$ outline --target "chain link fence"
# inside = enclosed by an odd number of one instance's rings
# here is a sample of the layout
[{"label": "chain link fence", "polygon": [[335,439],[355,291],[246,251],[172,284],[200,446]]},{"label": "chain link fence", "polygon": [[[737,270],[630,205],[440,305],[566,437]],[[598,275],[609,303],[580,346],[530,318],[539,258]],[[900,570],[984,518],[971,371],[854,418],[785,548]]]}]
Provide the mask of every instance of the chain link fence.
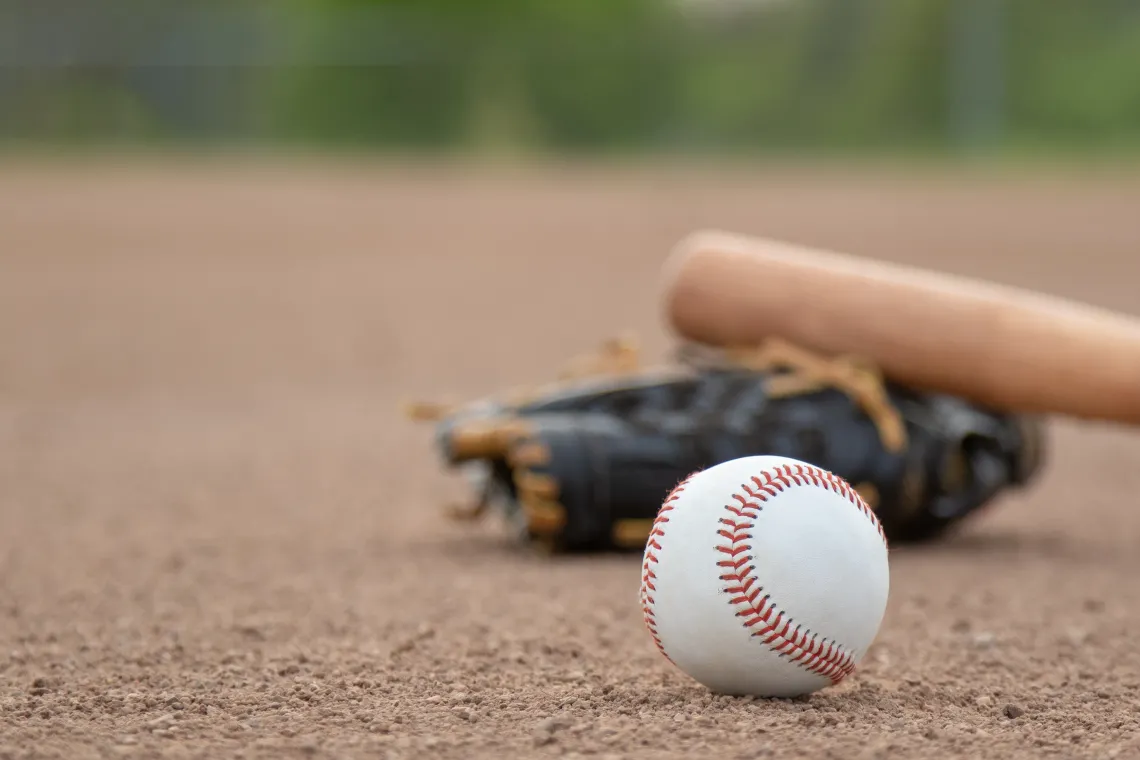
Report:
[{"label": "chain link fence", "polygon": [[0,0],[0,139],[18,142],[221,142],[294,143],[459,150],[512,146],[545,150],[747,150],[994,147],[1018,143],[1078,147],[1131,144],[1140,134],[1140,3],[1114,0],[1052,5],[1028,0],[692,0],[680,5],[638,2],[622,13],[490,14],[418,11],[416,4],[157,0]]}]

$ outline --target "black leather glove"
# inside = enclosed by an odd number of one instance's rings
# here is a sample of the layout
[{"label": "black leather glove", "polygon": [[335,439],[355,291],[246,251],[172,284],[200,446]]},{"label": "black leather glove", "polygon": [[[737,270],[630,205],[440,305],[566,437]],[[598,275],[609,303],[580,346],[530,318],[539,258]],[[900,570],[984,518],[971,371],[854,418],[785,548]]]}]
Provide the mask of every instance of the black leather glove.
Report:
[{"label": "black leather glove", "polygon": [[773,343],[752,352],[704,356],[681,353],[675,363],[661,368],[641,368],[627,347],[616,347],[593,368],[511,401],[487,400],[434,415],[438,451],[446,466],[470,469],[475,478],[476,502],[461,515],[474,518],[493,508],[506,517],[524,539],[554,551],[642,550],[659,507],[672,488],[691,473],[731,459],[763,454],[791,457],[830,471],[852,484],[875,511],[890,541],[930,540],[1010,490],[1028,483],[1042,465],[1042,434],[1036,419],[994,413],[952,397],[920,393],[883,381],[874,370],[850,359],[816,357],[787,344]]}]

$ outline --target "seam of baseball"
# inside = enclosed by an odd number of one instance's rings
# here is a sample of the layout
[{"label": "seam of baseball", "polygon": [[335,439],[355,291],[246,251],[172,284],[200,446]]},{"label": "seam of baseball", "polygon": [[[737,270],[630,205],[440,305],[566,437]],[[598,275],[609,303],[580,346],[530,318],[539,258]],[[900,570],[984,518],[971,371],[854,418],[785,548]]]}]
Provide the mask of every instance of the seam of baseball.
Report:
[{"label": "seam of baseball", "polygon": [[742,624],[753,637],[760,638],[768,648],[806,670],[838,683],[855,670],[854,657],[849,650],[837,642],[804,629],[774,602],[754,573],[751,539],[755,521],[763,509],[763,503],[794,487],[809,486],[821,487],[844,497],[872,522],[884,543],[886,539],[881,523],[855,489],[839,476],[816,467],[803,465],[780,465],[751,478],[751,484],[742,484],[740,493],[731,494],[737,505],[724,505],[728,516],[720,518],[717,534],[728,541],[716,546],[717,551],[727,556],[716,564],[722,571],[723,592],[730,596],[729,603],[736,611],[736,617],[745,618]]},{"label": "seam of baseball", "polygon": [[666,651],[657,631],[654,609],[655,605],[654,595],[656,591],[655,583],[656,579],[655,568],[658,562],[657,552],[663,550],[660,541],[665,535],[665,527],[669,520],[669,513],[675,508],[674,504],[680,497],[690,479],[697,473],[693,473],[678,484],[665,499],[656,516],[647,541],[642,569],[642,576],[639,595],[645,623],[655,645],[660,652],[670,663],[674,662]]}]

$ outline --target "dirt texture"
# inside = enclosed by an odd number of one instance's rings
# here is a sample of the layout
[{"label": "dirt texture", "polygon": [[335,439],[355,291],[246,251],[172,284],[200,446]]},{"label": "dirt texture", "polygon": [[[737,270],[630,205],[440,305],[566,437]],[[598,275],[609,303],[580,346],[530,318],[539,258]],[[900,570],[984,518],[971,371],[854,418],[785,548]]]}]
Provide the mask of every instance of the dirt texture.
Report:
[{"label": "dirt texture", "polygon": [[173,163],[12,164],[0,177],[0,757],[402,758],[559,757],[1140,757],[1140,508],[1140,437],[1133,431],[1067,421],[1051,424],[1048,474],[1027,493],[1004,499],[944,542],[892,551],[892,594],[881,634],[856,675],[805,700],[770,701],[713,697],[659,656],[643,626],[637,600],[640,556],[545,558],[513,546],[495,521],[475,527],[447,522],[439,508],[465,488],[436,464],[430,428],[405,421],[396,406],[403,399],[454,394],[462,398],[549,379],[564,361],[625,330],[637,334],[650,358],[671,348],[656,296],[658,269],[671,244],[697,227],[714,226],[979,275],[1140,313],[1140,181],[1121,175],[938,173],[774,168],[459,168],[208,160]]}]

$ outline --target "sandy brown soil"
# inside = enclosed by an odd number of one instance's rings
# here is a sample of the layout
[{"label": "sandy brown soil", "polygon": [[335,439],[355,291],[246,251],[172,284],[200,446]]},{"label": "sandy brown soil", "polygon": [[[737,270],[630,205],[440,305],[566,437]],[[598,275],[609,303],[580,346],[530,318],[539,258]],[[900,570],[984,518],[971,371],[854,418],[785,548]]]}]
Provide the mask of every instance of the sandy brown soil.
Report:
[{"label": "sandy brown soil", "polygon": [[547,559],[513,549],[493,522],[474,530],[442,520],[436,507],[462,490],[438,470],[428,429],[403,421],[394,405],[406,396],[472,395],[547,378],[561,363],[620,330],[634,330],[652,356],[669,347],[655,300],[656,269],[671,243],[697,226],[714,225],[982,275],[1140,312],[1140,181],[1112,178],[926,176],[779,170],[539,171],[289,167],[228,169],[218,161],[174,167],[11,166],[0,178],[0,757],[743,757],[1135,757],[1140,754],[1140,507],[1140,436],[1102,426],[1056,423],[1049,474],[1027,494],[1004,500],[949,541],[892,554],[892,601],[879,639],[858,675],[803,702],[715,699],[661,659],[643,628],[636,600],[640,560],[630,557]]}]

